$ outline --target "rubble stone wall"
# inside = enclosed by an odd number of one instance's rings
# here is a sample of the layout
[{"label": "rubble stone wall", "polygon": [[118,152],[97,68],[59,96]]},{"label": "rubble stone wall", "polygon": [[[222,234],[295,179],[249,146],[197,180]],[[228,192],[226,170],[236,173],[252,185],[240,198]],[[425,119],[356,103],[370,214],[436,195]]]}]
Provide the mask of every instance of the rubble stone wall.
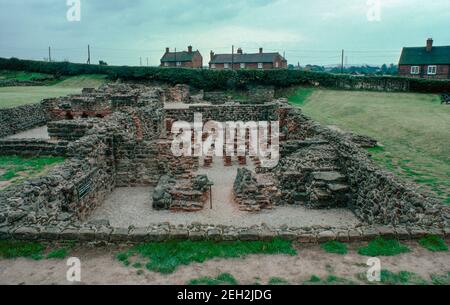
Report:
[{"label": "rubble stone wall", "polygon": [[20,132],[37,127],[44,126],[49,120],[49,116],[45,106],[41,103],[9,108],[0,108],[0,138],[19,133]]},{"label": "rubble stone wall", "polygon": [[[304,138],[313,135],[327,141],[337,152],[337,164],[344,175],[350,188],[350,198],[348,207],[352,209],[358,217],[366,223],[373,224],[408,225],[418,224],[425,226],[435,226],[446,227],[450,226],[450,208],[442,205],[439,201],[421,194],[416,188],[389,172],[381,168],[369,159],[368,152],[362,149],[341,133],[320,125],[302,114],[296,109],[292,109],[288,117],[288,125],[295,125],[288,137],[295,138]],[[294,119],[295,123],[290,121]]]},{"label": "rubble stone wall", "polygon": [[68,160],[54,168],[45,176],[32,178],[21,184],[7,188],[0,193],[0,224],[10,227],[26,225],[49,226],[60,226],[78,220],[82,220],[105,199],[106,195],[111,192],[115,184],[111,152],[109,148],[109,138],[96,135],[90,135],[68,145],[67,150]]},{"label": "rubble stone wall", "polygon": [[274,121],[278,119],[277,113],[278,105],[275,103],[268,103],[270,104],[252,105],[240,105],[238,104],[226,105],[191,106],[186,109],[166,109],[166,118],[171,119],[190,122],[193,122],[195,113],[201,113],[204,121],[214,120],[219,122],[236,121],[242,121],[246,122],[251,121]]},{"label": "rubble stone wall", "polygon": [[51,142],[43,140],[31,139],[9,139],[5,140],[0,140],[0,155],[34,156],[67,156],[67,147],[69,143],[66,141],[61,141]]}]

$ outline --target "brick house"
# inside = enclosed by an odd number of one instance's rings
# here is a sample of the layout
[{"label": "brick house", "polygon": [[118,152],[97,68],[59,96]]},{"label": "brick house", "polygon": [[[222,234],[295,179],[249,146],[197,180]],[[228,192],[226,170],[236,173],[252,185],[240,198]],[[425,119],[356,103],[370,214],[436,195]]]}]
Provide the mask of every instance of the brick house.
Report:
[{"label": "brick house", "polygon": [[215,54],[212,50],[210,56],[209,68],[212,69],[222,70],[225,69],[232,69],[236,70],[241,69],[259,69],[263,70],[276,69],[287,69],[287,60],[282,56],[278,53],[264,53],[262,48],[259,49],[259,53],[248,54],[244,53],[240,47],[235,54]]},{"label": "brick house", "polygon": [[175,52],[170,52],[170,48],[167,48],[165,53],[161,59],[161,67],[170,67],[191,68],[202,68],[203,64],[203,58],[201,54],[198,50],[193,51],[192,46],[188,46],[187,51]]},{"label": "brick house", "polygon": [[450,46],[433,46],[433,39],[428,39],[425,47],[411,47],[403,48],[399,63],[399,76],[418,78],[439,79],[450,79]]}]

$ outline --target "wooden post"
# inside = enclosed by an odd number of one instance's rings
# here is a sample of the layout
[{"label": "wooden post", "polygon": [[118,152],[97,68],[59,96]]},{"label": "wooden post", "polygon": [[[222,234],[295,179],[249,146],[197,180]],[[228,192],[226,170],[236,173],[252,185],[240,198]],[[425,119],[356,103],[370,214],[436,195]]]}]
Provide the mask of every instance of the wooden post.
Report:
[{"label": "wooden post", "polygon": [[210,209],[213,209],[212,196],[212,185],[210,185]]}]

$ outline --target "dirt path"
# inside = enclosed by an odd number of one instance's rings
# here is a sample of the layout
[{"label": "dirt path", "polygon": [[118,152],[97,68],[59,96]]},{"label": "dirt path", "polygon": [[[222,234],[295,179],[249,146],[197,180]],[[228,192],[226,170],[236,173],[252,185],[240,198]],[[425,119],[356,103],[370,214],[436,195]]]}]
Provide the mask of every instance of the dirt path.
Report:
[{"label": "dirt path", "polygon": [[[185,284],[190,280],[204,276],[215,277],[222,273],[228,272],[234,276],[240,284],[268,283],[270,278],[277,277],[287,280],[290,284],[299,284],[303,283],[314,275],[324,278],[330,274],[350,280],[356,283],[362,283],[355,275],[367,272],[366,262],[368,258],[356,254],[355,250],[360,245],[352,244],[348,255],[343,256],[326,253],[317,246],[302,246],[299,250],[297,256],[275,255],[255,255],[242,259],[214,259],[201,264],[193,264],[179,268],[175,273],[168,275],[163,275],[145,270],[140,272],[132,267],[126,267],[116,260],[115,255],[122,249],[116,248],[87,248],[75,249],[70,255],[81,259],[81,270],[82,284]],[[65,260],[49,260],[35,261],[27,259],[17,259],[15,260],[0,260],[0,284],[69,284],[66,280],[66,273],[67,269]],[[407,271],[416,273],[428,281],[433,274],[443,275],[450,271],[450,253],[433,253],[420,247],[415,242],[407,243],[413,252],[393,257],[387,257],[381,258],[382,268],[394,272]]]}]

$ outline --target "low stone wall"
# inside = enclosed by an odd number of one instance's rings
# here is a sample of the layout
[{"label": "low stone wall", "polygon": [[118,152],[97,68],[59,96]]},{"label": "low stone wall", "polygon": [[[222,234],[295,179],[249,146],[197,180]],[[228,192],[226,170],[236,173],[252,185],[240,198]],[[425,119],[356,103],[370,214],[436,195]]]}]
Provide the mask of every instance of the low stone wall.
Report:
[{"label": "low stone wall", "polygon": [[69,159],[62,164],[57,166],[44,176],[30,179],[21,184],[7,188],[0,193],[0,226],[4,225],[9,227],[33,225],[47,226],[52,225],[66,225],[75,221],[85,219],[88,214],[100,204],[112,190],[115,184],[110,145],[108,137],[99,135],[90,135],[68,145],[66,154]]},{"label": "low stone wall", "polygon": [[398,92],[410,92],[410,80],[406,78],[402,79],[384,78],[369,78],[362,76],[355,76],[346,78],[336,79],[335,87],[340,89],[351,90],[362,90],[375,91]]},{"label": "low stone wall", "polygon": [[66,120],[49,122],[47,126],[50,138],[55,139],[61,140],[72,141],[79,139],[86,135],[87,131],[93,128],[94,124],[99,121],[95,119],[77,119],[75,120]]},{"label": "low stone wall", "polygon": [[66,156],[68,143],[67,141],[61,141],[51,142],[43,140],[27,139],[9,139],[5,140],[0,140],[0,155],[7,155],[30,156]]},{"label": "low stone wall", "polygon": [[239,105],[241,104],[221,105],[191,106],[186,109],[165,109],[166,119],[170,119],[191,122],[193,122],[195,113],[201,113],[204,121],[213,120],[220,122],[235,121],[242,121],[246,122],[251,121],[274,121],[278,120],[277,111],[278,107],[278,103],[267,103],[269,104],[253,105]]},{"label": "low stone wall", "polygon": [[41,103],[36,104],[32,104],[11,108],[4,108],[0,109],[0,138],[19,133],[19,132],[45,125],[49,120],[49,116],[45,106]]},{"label": "low stone wall", "polygon": [[450,229],[429,229],[416,226],[396,226],[366,226],[347,228],[321,227],[309,228],[295,228],[291,227],[275,228],[264,226],[255,226],[248,228],[194,224],[187,226],[173,226],[167,223],[151,225],[147,227],[137,228],[133,227],[127,228],[112,228],[107,221],[103,223],[88,223],[83,225],[55,226],[48,227],[26,226],[12,228],[0,227],[0,240],[4,240],[61,241],[95,242],[104,243],[127,243],[160,242],[174,240],[183,240],[200,241],[204,240],[221,241],[269,241],[276,238],[304,243],[314,244],[337,240],[341,242],[356,242],[369,241],[381,236],[387,239],[410,240],[416,240],[430,234],[450,240]]}]

